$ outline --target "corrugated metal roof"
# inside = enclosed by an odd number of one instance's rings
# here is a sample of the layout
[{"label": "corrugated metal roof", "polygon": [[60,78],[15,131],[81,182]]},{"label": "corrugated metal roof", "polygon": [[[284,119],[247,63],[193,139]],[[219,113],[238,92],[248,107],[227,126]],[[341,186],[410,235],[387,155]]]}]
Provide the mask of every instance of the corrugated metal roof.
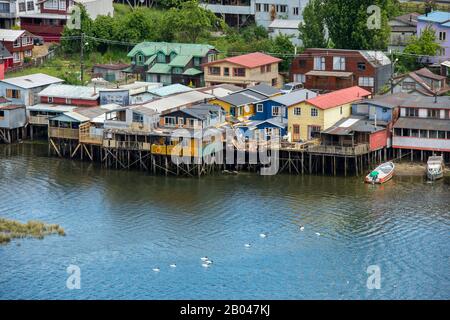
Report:
[{"label": "corrugated metal roof", "polygon": [[160,42],[143,42],[138,44],[128,53],[128,57],[132,57],[138,52],[142,52],[146,56],[150,56],[162,51],[166,56],[173,52],[179,55],[190,55],[198,57],[205,57],[210,50],[215,49],[212,45],[198,44],[176,43]]},{"label": "corrugated metal roof", "polygon": [[279,96],[277,96],[270,99],[273,101],[279,103],[285,106],[290,106],[296,104],[297,104],[308,99],[313,98],[317,96],[317,93],[307,89],[300,89],[302,90],[298,90]]},{"label": "corrugated metal roof", "polygon": [[41,73],[37,73],[29,75],[5,79],[1,80],[2,82],[14,85],[21,88],[28,89],[42,86],[64,82],[64,80],[45,74]]},{"label": "corrugated metal roof", "polygon": [[167,65],[169,64],[160,63],[156,63],[146,72],[149,73],[167,74],[171,72],[171,66]]},{"label": "corrugated metal roof", "polygon": [[349,77],[354,73],[352,72],[332,71],[327,71],[311,70],[304,75],[309,76],[322,76],[341,77]]},{"label": "corrugated metal roof", "polygon": [[183,72],[183,75],[193,76],[198,75],[204,72],[195,68],[189,68]]},{"label": "corrugated metal roof", "polygon": [[173,95],[163,98],[151,101],[143,105],[144,107],[153,109],[160,113],[167,110],[184,106],[191,104],[205,101],[212,98],[214,96],[193,90],[186,92],[182,93]]},{"label": "corrugated metal roof", "polygon": [[169,65],[173,67],[184,67],[190,62],[193,57],[192,55],[178,55],[171,61],[170,61]]},{"label": "corrugated metal roof", "polygon": [[254,86],[250,86],[245,89],[246,90],[250,90],[267,96],[268,97],[275,95],[280,93],[281,91],[280,89],[276,88],[264,83],[260,83],[260,84]]},{"label": "corrugated metal roof", "polygon": [[4,43],[0,43],[0,59],[11,58],[12,56],[12,55],[6,48],[3,44]]},{"label": "corrugated metal roof", "polygon": [[409,97],[402,102],[399,106],[406,107],[426,108],[435,109],[450,109],[450,96],[442,96],[434,97],[418,95],[409,95]]},{"label": "corrugated metal roof", "polygon": [[431,12],[426,15],[422,15],[418,17],[418,20],[421,21],[437,23],[444,23],[450,21],[450,12],[438,11],[435,11]]},{"label": "corrugated metal roof", "polygon": [[352,115],[351,117],[344,118],[340,120],[331,127],[327,129],[322,132],[323,134],[338,135],[351,135],[355,132],[363,132],[372,133],[387,129],[383,126],[375,126],[374,121],[369,120],[368,117],[362,116],[356,116]]},{"label": "corrugated metal roof", "polygon": [[82,86],[61,84],[54,84],[49,86],[43,90],[38,94],[41,97],[56,97],[70,99],[97,100],[99,96],[98,90],[93,87]]},{"label": "corrugated metal roof", "polygon": [[230,94],[221,98],[217,98],[220,100],[228,103],[234,106],[240,106],[253,103],[267,99],[267,96],[254,92],[237,92]]},{"label": "corrugated metal roof", "polygon": [[25,33],[25,30],[20,30],[4,29],[0,29],[0,40],[3,41],[9,42],[13,42]]},{"label": "corrugated metal roof", "polygon": [[333,92],[318,96],[312,99],[307,100],[308,103],[315,106],[320,109],[327,109],[339,106],[359,100],[372,94],[370,92],[357,86],[339,90]]},{"label": "corrugated metal roof", "polygon": [[440,119],[417,118],[413,118],[401,117],[395,123],[393,127],[395,128],[416,129],[431,130],[435,130],[450,131],[450,120]]},{"label": "corrugated metal roof", "polygon": [[282,60],[278,58],[259,52],[254,52],[248,54],[237,56],[227,58],[219,60],[214,61],[204,64],[204,66],[218,64],[218,63],[227,62],[239,65],[248,68],[254,68],[265,65],[275,63],[281,62]]},{"label": "corrugated metal roof", "polygon": [[149,90],[150,93],[158,96],[163,97],[174,94],[179,93],[186,92],[194,90],[193,89],[187,86],[180,84],[173,84],[165,86]]},{"label": "corrugated metal roof", "polygon": [[27,106],[27,110],[32,111],[52,112],[68,112],[72,111],[77,107],[73,106],[63,105],[43,104],[38,104],[31,106]]}]

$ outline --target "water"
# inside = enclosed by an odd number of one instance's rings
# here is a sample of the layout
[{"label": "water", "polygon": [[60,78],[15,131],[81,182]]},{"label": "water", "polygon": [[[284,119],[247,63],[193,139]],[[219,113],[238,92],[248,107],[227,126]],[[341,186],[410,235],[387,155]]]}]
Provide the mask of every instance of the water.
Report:
[{"label": "water", "polygon": [[[21,239],[0,247],[0,299],[305,299],[404,299],[409,298],[450,299],[449,239],[450,223],[450,180],[429,184],[419,177],[398,177],[384,186],[365,185],[360,178],[344,178],[284,175],[265,177],[249,174],[195,178],[156,177],[135,171],[106,170],[92,164],[47,157],[47,146],[25,145],[0,146],[0,216],[23,221],[34,219],[61,224],[67,233],[67,237],[49,236],[43,240]],[[79,266],[81,271],[81,290],[70,290],[66,288],[67,268],[71,264]],[[369,290],[366,285],[369,265],[379,265],[381,272],[381,289]],[[200,258],[206,255],[215,262],[210,268],[202,268]],[[268,232],[266,239],[259,236],[260,232]],[[156,267],[162,269],[158,274],[151,270]],[[299,228],[300,224],[306,228],[302,233]],[[173,261],[177,268],[168,267]]]}]

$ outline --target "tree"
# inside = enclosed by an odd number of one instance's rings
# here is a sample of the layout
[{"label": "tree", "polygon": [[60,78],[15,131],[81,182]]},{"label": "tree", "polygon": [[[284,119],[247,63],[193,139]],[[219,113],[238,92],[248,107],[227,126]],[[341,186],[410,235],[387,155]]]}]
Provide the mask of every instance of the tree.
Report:
[{"label": "tree", "polygon": [[[80,52],[80,43],[79,38],[83,32],[87,36],[92,36],[92,28],[93,22],[83,5],[77,4],[80,10],[80,17],[79,15],[80,23],[80,28],[78,29],[71,27],[68,25],[64,26],[62,34],[61,46],[64,52]],[[89,52],[95,45],[91,42],[87,42],[84,48],[85,52]]]},{"label": "tree", "polygon": [[401,55],[399,59],[399,69],[404,72],[418,69],[421,66],[428,64],[429,62],[428,56],[435,56],[441,48],[440,44],[436,43],[436,37],[435,30],[430,27],[424,29],[419,37],[413,36],[409,39],[408,43],[403,52],[406,55]]},{"label": "tree", "polygon": [[199,5],[197,0],[191,0],[182,3],[178,8],[172,8],[169,10],[167,18],[170,22],[170,26],[176,34],[177,39],[181,42],[187,42],[196,43],[201,36],[208,35],[210,31],[220,27],[220,22],[212,12],[201,7]]},{"label": "tree", "polygon": [[323,48],[327,46],[325,25],[324,12],[324,0],[311,0],[305,7],[303,11],[303,16],[304,22],[299,24],[299,39],[301,39],[305,48]]},{"label": "tree", "polygon": [[271,52],[278,53],[281,55],[279,57],[283,60],[279,65],[280,71],[288,71],[293,58],[293,54],[295,48],[291,41],[289,36],[280,34],[273,39],[273,51]]}]

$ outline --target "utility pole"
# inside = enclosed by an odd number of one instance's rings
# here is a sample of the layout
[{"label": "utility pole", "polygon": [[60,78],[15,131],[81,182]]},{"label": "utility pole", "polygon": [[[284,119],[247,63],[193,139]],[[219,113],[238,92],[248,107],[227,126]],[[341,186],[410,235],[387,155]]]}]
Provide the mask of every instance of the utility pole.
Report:
[{"label": "utility pole", "polygon": [[80,77],[81,83],[83,86],[84,82],[84,44],[85,46],[84,38],[84,34],[82,31],[81,36],[80,53]]}]

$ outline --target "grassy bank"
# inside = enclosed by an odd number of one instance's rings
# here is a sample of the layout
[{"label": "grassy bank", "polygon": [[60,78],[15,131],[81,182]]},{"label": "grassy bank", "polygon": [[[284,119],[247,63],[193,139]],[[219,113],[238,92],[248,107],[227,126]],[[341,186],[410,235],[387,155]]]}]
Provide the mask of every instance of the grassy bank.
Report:
[{"label": "grassy bank", "polygon": [[[425,12],[425,4],[422,2],[409,1],[411,2],[403,2],[399,4],[399,9],[400,7],[401,14],[405,14],[415,12],[422,14],[426,13]],[[445,11],[449,12],[450,10],[450,5],[448,4],[444,4],[438,3],[435,10],[441,11]]]},{"label": "grassy bank", "polygon": [[57,234],[61,236],[65,236],[65,232],[63,228],[56,224],[46,224],[42,222],[38,221],[29,221],[26,223],[22,223],[17,221],[0,218],[0,244],[4,244],[9,243],[12,239],[19,238],[32,238],[43,239],[46,235]]}]

